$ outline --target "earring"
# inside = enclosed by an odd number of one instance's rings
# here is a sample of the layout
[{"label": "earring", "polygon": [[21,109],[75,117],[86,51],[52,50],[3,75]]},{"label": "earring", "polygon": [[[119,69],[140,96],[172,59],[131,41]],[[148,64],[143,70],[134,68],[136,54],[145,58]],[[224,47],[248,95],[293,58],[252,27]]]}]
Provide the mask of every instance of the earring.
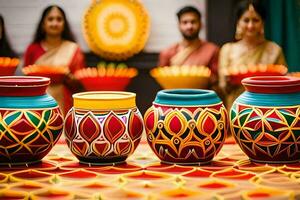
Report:
[{"label": "earring", "polygon": [[260,35],[264,36],[264,28],[262,27],[259,33],[260,33]]},{"label": "earring", "polygon": [[236,26],[235,39],[238,40],[242,39],[242,30],[238,25]]}]

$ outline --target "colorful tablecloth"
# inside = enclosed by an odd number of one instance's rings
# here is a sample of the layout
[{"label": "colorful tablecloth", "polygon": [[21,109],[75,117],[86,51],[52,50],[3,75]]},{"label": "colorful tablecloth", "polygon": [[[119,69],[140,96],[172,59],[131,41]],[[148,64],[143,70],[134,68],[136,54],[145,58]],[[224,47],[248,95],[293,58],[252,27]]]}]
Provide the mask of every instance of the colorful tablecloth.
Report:
[{"label": "colorful tablecloth", "polygon": [[142,142],[134,154],[128,158],[126,163],[115,166],[97,166],[80,164],[76,158],[70,152],[66,144],[60,144],[56,145],[49,155],[40,163],[33,165],[11,167],[3,165],[0,169],[0,199],[111,199],[232,199],[300,199],[300,163],[285,165],[268,165],[251,163],[240,149],[237,144],[225,144],[218,156],[208,165],[198,166],[190,166],[168,165],[160,163],[158,159],[153,153],[146,142]]}]

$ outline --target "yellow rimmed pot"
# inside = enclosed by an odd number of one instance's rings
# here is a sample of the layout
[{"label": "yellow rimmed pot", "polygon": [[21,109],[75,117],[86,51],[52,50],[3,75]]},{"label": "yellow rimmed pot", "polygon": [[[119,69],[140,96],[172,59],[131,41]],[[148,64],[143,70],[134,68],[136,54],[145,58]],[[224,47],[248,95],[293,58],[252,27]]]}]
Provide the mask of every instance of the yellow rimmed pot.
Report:
[{"label": "yellow rimmed pot", "polygon": [[132,154],[138,145],[140,141],[144,127],[143,119],[135,103],[136,93],[113,91],[96,91],[94,92],[88,92],[78,93],[73,95],[74,107],[70,110],[66,116],[64,125],[65,131],[66,141],[72,153],[83,163],[89,163],[94,164],[107,165],[124,162],[128,156]]}]

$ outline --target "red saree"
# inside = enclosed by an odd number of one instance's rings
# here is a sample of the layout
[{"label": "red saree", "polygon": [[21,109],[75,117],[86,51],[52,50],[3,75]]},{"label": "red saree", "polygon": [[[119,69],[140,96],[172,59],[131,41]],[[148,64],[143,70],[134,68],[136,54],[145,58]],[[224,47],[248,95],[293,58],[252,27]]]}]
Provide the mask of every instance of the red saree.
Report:
[{"label": "red saree", "polygon": [[[85,66],[84,57],[80,49],[76,43],[67,41],[63,41],[63,43],[58,47],[47,51],[42,47],[41,43],[34,43],[29,46],[26,51],[24,57],[24,66],[32,65],[32,64],[52,66],[55,67],[57,66],[62,67],[67,67],[69,72],[73,73],[77,70],[82,68]],[[64,114],[69,110],[72,106],[71,92],[61,83],[57,84],[52,84],[49,88],[48,92],[56,99],[60,107]]]}]

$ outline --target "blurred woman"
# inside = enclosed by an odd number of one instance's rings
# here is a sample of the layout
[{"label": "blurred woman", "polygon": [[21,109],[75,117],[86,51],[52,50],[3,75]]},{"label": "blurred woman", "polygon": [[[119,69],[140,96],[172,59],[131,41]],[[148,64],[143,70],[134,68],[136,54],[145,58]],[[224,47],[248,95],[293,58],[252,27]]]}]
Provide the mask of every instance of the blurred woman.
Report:
[{"label": "blurred woman", "polygon": [[71,106],[70,92],[63,86],[71,86],[77,83],[74,79],[71,74],[77,70],[85,66],[84,56],[79,47],[75,42],[73,35],[71,31],[64,11],[56,5],[51,5],[44,10],[40,20],[32,43],[28,47],[24,56],[24,66],[32,65],[57,67],[62,68],[66,68],[70,72],[66,75],[64,84],[62,83],[49,86],[49,92],[58,102],[62,110],[67,111]]},{"label": "blurred woman", "polygon": [[228,68],[234,69],[235,67],[237,72],[240,67],[261,64],[279,64],[286,65],[285,59],[281,47],[275,43],[265,39],[264,32],[265,9],[258,1],[251,1],[243,1],[238,4],[236,11],[236,31],[235,38],[237,41],[224,44],[220,50],[219,63],[219,83],[224,92],[227,96],[225,102],[228,110],[231,106],[236,97],[240,95],[244,90],[242,86],[233,86],[227,81],[225,76]]}]

